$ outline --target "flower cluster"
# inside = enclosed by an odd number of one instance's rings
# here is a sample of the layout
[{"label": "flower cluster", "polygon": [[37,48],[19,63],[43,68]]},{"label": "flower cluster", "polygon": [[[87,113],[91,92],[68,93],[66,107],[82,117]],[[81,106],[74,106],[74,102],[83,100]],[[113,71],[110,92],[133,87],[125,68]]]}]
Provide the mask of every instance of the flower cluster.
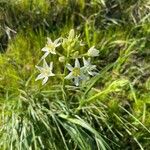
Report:
[{"label": "flower cluster", "polygon": [[[47,38],[47,42],[44,48],[42,48],[42,51],[45,52],[41,60],[43,60],[43,67],[37,66],[36,67],[40,72],[41,73],[37,76],[36,80],[42,79],[42,85],[43,85],[48,81],[49,77],[55,76],[57,75],[52,72],[53,68],[53,62],[51,61],[49,66],[46,61],[46,57],[50,55],[56,55],[61,56],[58,58],[59,62],[64,62],[64,73],[61,75],[65,75],[64,79],[73,79],[75,85],[79,87],[80,81],[87,80],[91,77],[89,76],[94,76],[97,74],[97,70],[96,65],[92,65],[91,62],[91,57],[95,57],[99,56],[99,50],[98,50],[93,46],[85,53],[84,54],[80,54],[76,49],[79,49],[79,47],[85,45],[79,40],[79,36],[75,36],[75,33],[73,29],[69,32],[69,34],[67,38],[62,38],[62,37],[57,39],[53,42],[50,38]],[[66,53],[67,54],[62,54],[57,50],[56,50],[58,46],[62,46],[62,47]],[[75,62],[74,67],[68,62],[72,62],[70,61],[74,60]],[[70,71],[68,75],[66,73],[65,68],[66,68]],[[80,62],[82,59],[82,67],[80,63]],[[87,60],[86,58],[87,56]]]}]

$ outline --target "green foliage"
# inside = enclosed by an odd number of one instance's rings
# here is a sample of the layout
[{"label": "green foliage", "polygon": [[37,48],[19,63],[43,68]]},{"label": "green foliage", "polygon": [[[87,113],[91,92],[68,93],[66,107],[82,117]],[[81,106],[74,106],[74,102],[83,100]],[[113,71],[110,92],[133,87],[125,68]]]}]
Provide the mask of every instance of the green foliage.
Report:
[{"label": "green foliage", "polygon": [[[109,149],[122,150],[144,150],[148,150],[150,146],[149,140],[150,136],[150,130],[149,126],[150,122],[150,54],[149,38],[150,36],[150,5],[149,0],[58,0],[54,1],[46,0],[0,0],[0,41],[7,45],[5,52],[0,53],[0,149],[5,150],[9,149],[16,150],[26,150],[31,149],[40,150],[42,149],[63,150],[105,150]],[[44,46],[46,42],[46,37],[50,37],[53,40],[59,37],[66,37],[71,28],[74,28],[77,34],[81,34],[85,47],[78,50],[84,54],[85,50],[95,45],[101,54],[92,60],[99,70],[99,74],[78,87],[70,85],[67,81],[63,87],[61,83],[62,77],[48,81],[46,85],[42,86],[40,82],[34,82],[38,72],[35,68],[43,54],[41,50]],[[17,31],[17,33],[9,40],[1,37],[7,37],[5,30],[5,25]],[[61,71],[64,64],[59,65],[59,63],[55,62],[56,67],[56,71]],[[67,51],[63,50],[62,53],[67,56]],[[51,61],[56,61],[54,57],[48,60]]]}]

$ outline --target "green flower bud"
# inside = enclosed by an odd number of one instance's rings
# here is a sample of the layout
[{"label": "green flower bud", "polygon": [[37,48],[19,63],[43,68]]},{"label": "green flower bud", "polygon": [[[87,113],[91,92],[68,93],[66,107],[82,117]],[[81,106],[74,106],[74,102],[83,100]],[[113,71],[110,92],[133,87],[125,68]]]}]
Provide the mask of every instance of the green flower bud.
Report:
[{"label": "green flower bud", "polygon": [[66,57],[63,56],[59,57],[59,62],[65,62],[65,58]]}]

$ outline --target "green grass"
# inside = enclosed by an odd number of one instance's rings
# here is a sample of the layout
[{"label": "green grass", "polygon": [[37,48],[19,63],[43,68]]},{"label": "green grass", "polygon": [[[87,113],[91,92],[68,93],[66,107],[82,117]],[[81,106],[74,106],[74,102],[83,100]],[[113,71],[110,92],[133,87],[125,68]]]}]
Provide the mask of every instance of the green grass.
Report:
[{"label": "green grass", "polygon": [[[12,0],[7,1],[0,1],[0,35],[5,34],[3,29],[6,25],[18,32],[8,43],[8,46],[4,53],[0,53],[0,150],[27,150],[31,149],[36,150],[63,150],[105,150],[109,149],[120,150],[148,150],[150,145],[149,143],[150,135],[150,64],[150,48],[149,44],[150,30],[150,4],[148,0],[120,0],[103,0],[99,1],[95,0],[63,0],[52,1],[44,0],[23,0],[17,3]],[[38,73],[35,67],[43,54],[40,49],[45,46],[47,36],[52,38],[53,40],[61,36],[66,36],[73,27],[78,35],[79,33],[85,44],[85,48],[78,50],[84,52],[90,47],[94,45],[100,52],[100,56],[93,60],[99,71],[99,75],[92,78],[82,86],[78,87],[73,86],[70,82],[65,82],[65,87],[62,91],[61,79],[50,79],[46,85],[42,86],[40,81],[34,81]],[[63,63],[60,65],[56,61],[56,67],[58,72],[62,69]]]}]

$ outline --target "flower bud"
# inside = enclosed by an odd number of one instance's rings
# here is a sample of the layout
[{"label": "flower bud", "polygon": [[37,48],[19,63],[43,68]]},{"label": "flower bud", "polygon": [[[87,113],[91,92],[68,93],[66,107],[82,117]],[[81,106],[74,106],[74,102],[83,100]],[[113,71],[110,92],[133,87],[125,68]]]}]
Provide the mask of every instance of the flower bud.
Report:
[{"label": "flower bud", "polygon": [[71,29],[69,33],[68,39],[73,39],[75,35],[74,29]]},{"label": "flower bud", "polygon": [[77,52],[73,53],[73,57],[76,58],[79,56],[79,51],[75,51]]},{"label": "flower bud", "polygon": [[59,57],[59,62],[65,62],[65,58],[66,57],[63,56]]},{"label": "flower bud", "polygon": [[87,51],[88,56],[93,57],[99,56],[99,50],[97,50],[96,47],[95,49],[93,45],[88,51],[88,53]]}]

